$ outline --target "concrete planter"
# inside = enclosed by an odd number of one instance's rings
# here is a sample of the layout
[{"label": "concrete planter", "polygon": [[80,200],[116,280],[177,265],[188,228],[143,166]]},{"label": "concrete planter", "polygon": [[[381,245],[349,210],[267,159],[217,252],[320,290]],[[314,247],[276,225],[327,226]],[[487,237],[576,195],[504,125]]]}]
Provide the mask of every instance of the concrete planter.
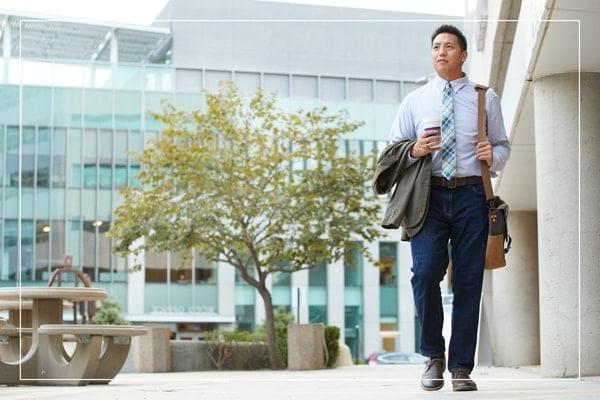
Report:
[{"label": "concrete planter", "polygon": [[218,370],[220,365],[220,370],[252,370],[269,368],[268,353],[268,347],[266,343],[260,342],[229,342],[197,341],[171,340],[171,371],[176,372],[191,371]]},{"label": "concrete planter", "polygon": [[132,338],[132,342],[130,355],[133,359],[133,370],[136,372],[167,372],[171,370],[170,330],[166,327],[147,327],[148,333],[146,336],[141,336]]},{"label": "concrete planter", "polygon": [[325,349],[324,326],[320,324],[292,324],[288,326],[288,369],[293,370],[312,370],[325,368]]}]

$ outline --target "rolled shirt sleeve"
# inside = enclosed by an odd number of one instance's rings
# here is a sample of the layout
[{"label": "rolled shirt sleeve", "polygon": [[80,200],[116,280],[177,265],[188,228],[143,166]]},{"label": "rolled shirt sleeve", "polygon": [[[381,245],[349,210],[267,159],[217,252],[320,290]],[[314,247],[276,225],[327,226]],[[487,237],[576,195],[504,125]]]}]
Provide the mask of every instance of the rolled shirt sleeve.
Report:
[{"label": "rolled shirt sleeve", "polygon": [[499,172],[505,167],[510,155],[511,147],[507,137],[506,131],[503,120],[501,109],[500,98],[492,89],[488,89],[486,96],[487,130],[488,140],[492,145],[493,161],[490,170],[493,172]]},{"label": "rolled shirt sleeve", "polygon": [[[409,139],[416,140],[417,136],[416,135],[415,126],[410,108],[410,93],[402,101],[399,107],[390,131],[389,137],[392,142]],[[417,159],[412,157],[409,153],[408,157],[409,161],[409,165],[413,164]]]}]

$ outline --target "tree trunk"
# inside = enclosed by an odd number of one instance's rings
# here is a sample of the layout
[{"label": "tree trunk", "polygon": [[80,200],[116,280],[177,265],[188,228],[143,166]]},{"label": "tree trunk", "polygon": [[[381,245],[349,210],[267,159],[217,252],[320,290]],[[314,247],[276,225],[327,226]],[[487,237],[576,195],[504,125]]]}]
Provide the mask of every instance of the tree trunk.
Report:
[{"label": "tree trunk", "polygon": [[269,359],[270,365],[273,370],[279,369],[279,365],[277,352],[276,337],[275,327],[274,320],[274,315],[272,303],[272,298],[270,292],[265,288],[260,288],[259,293],[262,297],[265,309],[265,324],[267,336],[269,353]]}]

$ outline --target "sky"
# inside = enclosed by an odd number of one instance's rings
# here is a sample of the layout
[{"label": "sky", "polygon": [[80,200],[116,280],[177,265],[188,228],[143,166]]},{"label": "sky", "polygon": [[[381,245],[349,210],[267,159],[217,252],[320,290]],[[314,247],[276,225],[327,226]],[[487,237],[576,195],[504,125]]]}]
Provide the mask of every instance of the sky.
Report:
[{"label": "sky", "polygon": [[[0,0],[0,10],[8,10],[44,14],[55,16],[75,18],[140,25],[150,25],[157,15],[169,0]],[[458,16],[463,17],[465,0],[270,0],[268,1],[305,4],[337,6],[383,10],[389,10]]]}]

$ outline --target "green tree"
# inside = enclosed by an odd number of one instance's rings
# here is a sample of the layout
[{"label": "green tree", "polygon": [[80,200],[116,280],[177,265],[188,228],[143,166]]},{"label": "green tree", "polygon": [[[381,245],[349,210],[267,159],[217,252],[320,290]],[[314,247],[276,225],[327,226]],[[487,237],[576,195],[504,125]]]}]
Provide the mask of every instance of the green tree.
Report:
[{"label": "green tree", "polygon": [[238,271],[242,279],[256,289],[264,301],[270,365],[274,370],[278,367],[272,299],[266,284],[267,276],[277,271],[292,272],[315,267],[322,260],[333,261],[349,254],[351,249],[360,248],[372,259],[362,241],[371,241],[377,238],[378,201],[367,189],[371,178],[373,157],[338,157],[338,145],[341,135],[355,131],[362,123],[347,121],[347,113],[329,114],[324,106],[308,111],[285,112],[278,107],[275,95],[266,96],[260,89],[252,98],[242,98],[233,84],[228,82],[215,94],[206,93],[206,111],[184,112],[164,103],[162,112],[153,116],[165,125],[161,138],[137,156],[142,166],[139,176],[140,187],[123,189],[124,202],[115,211],[115,220],[108,235],[116,240],[116,251],[122,255],[139,254],[142,250],[183,252],[182,264],[189,263],[191,248],[207,258],[229,264]]},{"label": "green tree", "polygon": [[[294,315],[286,310],[284,306],[279,306],[274,309],[274,324],[276,336],[277,356],[278,362],[280,367],[287,367],[287,359],[288,351],[287,340],[288,326],[294,322]],[[257,335],[266,335],[266,326],[262,325],[257,328]]]},{"label": "green tree", "polygon": [[122,311],[120,306],[117,301],[111,298],[106,298],[108,299],[103,300],[101,306],[94,314],[91,321],[93,324],[110,325],[129,325],[129,322],[124,319],[122,315]]}]

